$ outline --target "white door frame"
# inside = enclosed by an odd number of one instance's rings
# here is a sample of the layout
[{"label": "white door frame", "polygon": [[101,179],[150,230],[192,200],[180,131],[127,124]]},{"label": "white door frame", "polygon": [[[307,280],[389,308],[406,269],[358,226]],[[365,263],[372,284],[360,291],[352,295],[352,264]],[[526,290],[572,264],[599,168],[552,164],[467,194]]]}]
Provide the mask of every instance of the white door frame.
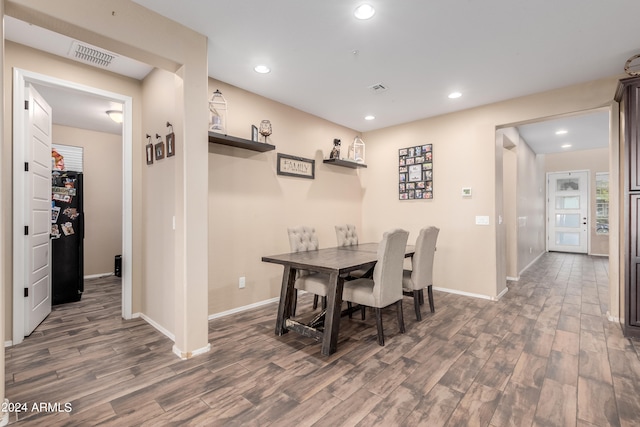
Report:
[{"label": "white door frame", "polygon": [[13,345],[23,342],[25,329],[24,296],[23,290],[25,281],[24,268],[24,239],[18,238],[23,232],[25,218],[24,203],[20,202],[24,192],[24,176],[19,172],[23,170],[25,138],[24,131],[25,122],[24,118],[25,86],[27,82],[48,86],[57,86],[103,97],[123,104],[123,122],[122,126],[123,152],[123,185],[122,270],[122,317],[129,320],[132,316],[132,257],[133,253],[132,238],[132,162],[133,151],[132,136],[132,97],[114,93],[14,67],[13,72],[13,201],[13,326]]},{"label": "white door frame", "polygon": [[590,242],[591,238],[590,234],[591,214],[591,195],[590,191],[591,183],[591,175],[590,170],[584,170],[579,170],[560,171],[552,172],[547,172],[546,177],[546,240],[545,238],[546,251],[549,252],[549,242],[552,237],[550,234],[550,222],[553,219],[550,217],[551,203],[555,202],[550,200],[550,176],[554,174],[571,173],[586,173],[586,195],[587,201],[586,212],[586,230],[585,234],[586,254],[590,255]]}]

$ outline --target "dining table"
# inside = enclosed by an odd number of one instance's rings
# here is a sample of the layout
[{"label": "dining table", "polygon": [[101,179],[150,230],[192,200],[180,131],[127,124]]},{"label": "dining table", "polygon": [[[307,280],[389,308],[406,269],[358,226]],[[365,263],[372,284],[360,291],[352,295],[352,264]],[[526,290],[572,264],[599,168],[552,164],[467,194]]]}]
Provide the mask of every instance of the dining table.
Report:
[{"label": "dining table", "polygon": [[[321,354],[328,356],[336,352],[338,339],[340,319],[342,314],[342,294],[345,277],[354,270],[367,269],[373,268],[377,261],[378,243],[362,243],[357,245],[323,248],[316,250],[287,253],[262,257],[263,262],[279,264],[284,266],[281,290],[275,329],[275,334],[281,336],[289,331],[293,331],[321,342]],[[327,293],[326,309],[312,321],[306,323],[293,319],[293,312],[295,293],[294,287],[296,276],[298,270],[306,270],[328,274],[329,278]],[[413,245],[407,245],[405,252],[405,257],[411,257],[416,249]]]}]

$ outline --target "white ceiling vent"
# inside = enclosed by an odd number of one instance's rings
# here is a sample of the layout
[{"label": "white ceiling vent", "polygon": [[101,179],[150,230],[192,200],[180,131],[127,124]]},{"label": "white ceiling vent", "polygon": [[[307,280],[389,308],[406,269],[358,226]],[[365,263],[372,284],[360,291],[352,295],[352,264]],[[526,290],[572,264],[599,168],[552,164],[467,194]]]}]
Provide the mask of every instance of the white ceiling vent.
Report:
[{"label": "white ceiling vent", "polygon": [[88,44],[75,41],[73,41],[69,54],[72,59],[92,65],[104,68],[108,68],[111,64],[113,60],[117,58],[117,55]]},{"label": "white ceiling vent", "polygon": [[380,93],[385,91],[388,89],[387,86],[382,83],[378,83],[368,87],[372,92],[376,93]]}]

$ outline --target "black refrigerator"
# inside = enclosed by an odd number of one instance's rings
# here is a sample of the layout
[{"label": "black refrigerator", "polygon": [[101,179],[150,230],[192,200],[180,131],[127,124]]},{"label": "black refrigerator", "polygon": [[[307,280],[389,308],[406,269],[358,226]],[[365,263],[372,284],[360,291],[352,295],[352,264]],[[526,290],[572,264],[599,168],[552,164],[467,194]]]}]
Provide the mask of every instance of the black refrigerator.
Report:
[{"label": "black refrigerator", "polygon": [[53,305],[79,301],[84,290],[84,256],[83,251],[84,229],[83,196],[83,174],[79,172],[53,170],[52,175],[52,220],[51,235],[52,243],[51,247],[52,257],[51,269],[52,301]]}]

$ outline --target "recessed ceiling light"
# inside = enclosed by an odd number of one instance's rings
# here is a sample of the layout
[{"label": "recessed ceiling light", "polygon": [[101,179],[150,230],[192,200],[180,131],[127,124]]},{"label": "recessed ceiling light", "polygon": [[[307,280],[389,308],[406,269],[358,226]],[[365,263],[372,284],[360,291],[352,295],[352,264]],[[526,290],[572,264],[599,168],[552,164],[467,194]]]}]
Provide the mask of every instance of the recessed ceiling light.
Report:
[{"label": "recessed ceiling light", "polygon": [[366,20],[369,19],[374,16],[375,12],[375,9],[370,5],[365,3],[357,7],[354,12],[354,16],[358,19],[362,20]]},{"label": "recessed ceiling light", "polygon": [[368,115],[364,117],[364,119],[370,121],[375,119],[375,116],[371,115]]},{"label": "recessed ceiling light", "polygon": [[258,65],[253,69],[257,72],[263,74],[269,73],[270,72],[270,68],[265,65]]},{"label": "recessed ceiling light", "polygon": [[557,135],[563,135],[568,133],[568,131],[563,129],[561,130],[559,130],[554,133]]},{"label": "recessed ceiling light", "polygon": [[448,95],[448,98],[453,99],[460,98],[462,95],[462,93],[458,92],[453,92]]},{"label": "recessed ceiling light", "polygon": [[561,147],[561,148],[566,149],[571,147],[573,145],[571,144],[563,144]]}]

